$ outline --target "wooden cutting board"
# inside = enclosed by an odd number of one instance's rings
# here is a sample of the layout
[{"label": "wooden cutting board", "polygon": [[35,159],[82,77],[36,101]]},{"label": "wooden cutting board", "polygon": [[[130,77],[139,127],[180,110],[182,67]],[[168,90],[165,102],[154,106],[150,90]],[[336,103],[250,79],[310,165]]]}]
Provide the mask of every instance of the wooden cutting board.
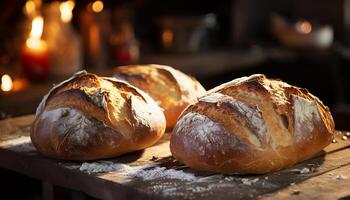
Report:
[{"label": "wooden cutting board", "polygon": [[350,139],[341,138],[348,133],[336,131],[336,143],[333,143],[326,148],[316,157],[279,172],[256,176],[227,176],[219,174],[205,173],[192,170],[174,160],[171,156],[169,149],[169,134],[165,135],[157,144],[145,150],[132,153],[113,159],[107,159],[91,162],[70,162],[43,157],[37,152],[31,143],[29,135],[30,125],[33,119],[32,115],[0,121],[0,167],[15,171],[41,180],[47,185],[55,185],[84,192],[94,197],[104,199],[242,199],[284,199],[288,198],[303,199],[308,198],[327,199],[350,198]]}]

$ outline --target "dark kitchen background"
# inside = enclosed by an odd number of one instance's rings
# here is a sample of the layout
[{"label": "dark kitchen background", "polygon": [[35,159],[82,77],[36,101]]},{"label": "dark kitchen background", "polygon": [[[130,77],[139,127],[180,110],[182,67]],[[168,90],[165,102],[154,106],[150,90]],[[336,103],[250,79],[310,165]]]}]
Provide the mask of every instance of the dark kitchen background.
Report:
[{"label": "dark kitchen background", "polygon": [[[154,63],[172,66],[195,77],[208,89],[241,76],[257,73],[262,73],[270,77],[281,79],[291,84],[306,88],[329,106],[335,119],[337,129],[350,130],[350,74],[348,68],[350,61],[350,0],[224,0],[220,1],[156,0],[113,0],[94,1],[84,0],[68,1],[12,0],[0,2],[0,73],[1,80],[0,101],[0,119],[34,113],[39,102],[52,86],[68,77],[73,73],[83,69],[102,75],[110,75],[113,68],[121,65]],[[25,199],[41,199],[40,192],[42,186],[40,182],[5,170],[1,170],[2,190],[8,196]],[[77,192],[61,197],[64,199],[68,196],[74,199],[92,199]]]}]

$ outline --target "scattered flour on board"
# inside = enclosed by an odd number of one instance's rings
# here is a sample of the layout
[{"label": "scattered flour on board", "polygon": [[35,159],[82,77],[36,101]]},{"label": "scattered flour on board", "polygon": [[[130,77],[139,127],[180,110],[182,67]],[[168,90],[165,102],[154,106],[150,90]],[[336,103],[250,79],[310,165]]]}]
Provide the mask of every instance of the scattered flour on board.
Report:
[{"label": "scattered flour on board", "polygon": [[143,169],[137,170],[133,173],[130,174],[132,174],[143,179],[144,180],[152,180],[160,178],[174,179],[178,179],[188,181],[194,181],[198,179],[192,173],[188,173],[181,170],[169,169],[164,168],[166,167],[154,167],[156,168]]},{"label": "scattered flour on board", "polygon": [[[100,161],[98,162],[93,162],[91,163],[85,162],[80,166],[79,170],[90,174],[95,173],[103,173],[116,171],[121,174],[126,176],[133,177],[137,177],[142,179],[146,181],[162,179],[166,180],[170,179],[174,179],[181,180],[189,182],[202,182],[209,181],[208,177],[195,176],[194,174],[180,170],[172,169],[168,169],[165,167],[154,166],[150,165],[141,167],[133,167],[125,164],[119,163],[114,163],[110,161]],[[225,178],[222,180],[229,181],[234,181],[235,179],[240,180],[242,184],[247,185],[251,185],[259,181],[259,178],[249,179],[251,178],[239,178],[230,176]],[[200,191],[205,189],[204,188],[197,188],[192,190]],[[221,177],[211,176],[215,179],[223,179]]]},{"label": "scattered flour on board", "polygon": [[102,173],[116,171],[120,171],[122,172],[130,170],[132,168],[127,165],[119,163],[115,163],[108,161],[103,161],[99,162],[95,162],[91,163],[85,162],[80,166],[79,170],[82,171],[83,171],[89,174],[96,173]]},{"label": "scattered flour on board", "polygon": [[301,169],[294,169],[290,170],[292,172],[296,172],[300,174],[306,174],[312,172],[312,167],[311,169],[306,167],[305,167]]},{"label": "scattered flour on board", "polygon": [[25,143],[14,146],[9,147],[9,149],[10,149],[17,152],[28,152],[35,153],[36,151],[35,147],[31,144],[33,143],[28,142],[30,143]]},{"label": "scattered flour on board", "polygon": [[255,183],[259,181],[259,178],[251,179],[246,178],[242,178],[241,180],[244,185],[253,185],[251,184]]},{"label": "scattered flour on board", "polygon": [[91,163],[85,162],[80,166],[79,170],[85,172],[89,174],[96,173],[105,173],[109,172],[116,171],[125,176],[136,177],[140,178],[144,180],[153,180],[162,178],[171,179],[177,179],[187,181],[194,181],[198,179],[192,173],[188,173],[181,170],[169,169],[164,167],[152,166],[136,167],[132,167],[128,165],[120,163],[114,163],[110,161],[101,161],[99,162],[93,162]]},{"label": "scattered flour on board", "polygon": [[21,152],[33,152],[35,151],[35,147],[32,144],[29,136],[22,136],[15,139],[8,140],[0,143],[1,146],[6,147],[12,150],[12,151]]},{"label": "scattered flour on board", "polygon": [[25,143],[31,143],[30,137],[28,136],[20,136],[20,137],[13,139],[8,140],[0,142],[1,146],[5,146],[7,147],[19,145]]},{"label": "scattered flour on board", "polygon": [[337,180],[344,180],[349,178],[350,177],[340,174],[342,175],[338,175],[334,178]]},{"label": "scattered flour on board", "polygon": [[[157,194],[188,199],[194,199],[197,197],[209,197],[213,195],[215,191],[220,191],[227,190],[231,191],[232,187],[239,187],[238,185],[248,186],[259,185],[259,187],[270,188],[276,188],[277,186],[269,181],[265,178],[249,177],[245,178],[234,176],[229,176],[218,174],[214,174],[209,176],[205,175],[199,175],[180,169],[171,169],[154,164],[150,164],[141,166],[131,166],[126,164],[109,161],[97,161],[95,162],[85,162],[80,165],[76,165],[76,169],[89,174],[96,173],[101,173],[116,172],[120,175],[123,176],[132,184],[142,185],[141,190],[152,191]],[[228,195],[235,195],[230,191]]]}]

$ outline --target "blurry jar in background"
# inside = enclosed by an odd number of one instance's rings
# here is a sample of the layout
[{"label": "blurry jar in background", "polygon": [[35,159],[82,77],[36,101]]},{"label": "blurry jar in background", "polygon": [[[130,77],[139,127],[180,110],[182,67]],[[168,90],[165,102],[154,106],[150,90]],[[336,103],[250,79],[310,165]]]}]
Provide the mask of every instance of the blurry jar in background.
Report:
[{"label": "blurry jar in background", "polygon": [[198,16],[167,16],[163,17],[158,20],[158,24],[160,31],[160,40],[162,51],[166,52],[179,53],[183,53],[196,52],[210,48],[211,44],[215,38],[211,37],[210,30],[214,29],[217,25],[216,15],[212,13],[204,15]]},{"label": "blurry jar in background", "polygon": [[131,24],[127,22],[124,22],[120,24],[119,25],[118,31],[112,34],[110,41],[112,52],[112,57],[115,63],[119,65],[123,65],[132,64],[137,62],[139,58],[139,45],[137,41],[134,37],[134,32],[133,28]]},{"label": "blurry jar in background", "polygon": [[46,22],[44,32],[44,36],[48,44],[50,52],[50,73],[57,76],[66,76],[71,74],[81,69],[82,65],[82,46],[80,36],[76,32],[70,23],[72,18],[72,11],[74,7],[74,1],[66,1],[61,3],[57,2],[53,2],[48,4],[44,7],[44,11]]},{"label": "blurry jar in background", "polygon": [[82,9],[80,10],[78,23],[84,43],[85,60],[86,64],[89,68],[93,68],[97,70],[105,68],[109,66],[133,64],[137,62],[139,58],[139,43],[135,37],[133,24],[132,21],[132,9],[124,5],[112,7],[105,6],[102,1],[97,0],[88,4]]},{"label": "blurry jar in background", "polygon": [[113,9],[112,22],[112,32],[109,39],[109,42],[111,50],[111,56],[113,60],[113,64],[122,65],[132,64],[136,63],[139,59],[139,43],[135,37],[134,28],[132,22],[132,10],[126,6],[121,6]]},{"label": "blurry jar in background", "polygon": [[110,34],[110,12],[104,6],[102,1],[96,1],[88,4],[83,8],[79,12],[79,16],[78,20],[80,32],[81,37],[82,35],[84,46],[84,58],[85,64],[89,69],[93,68],[99,70],[107,67],[108,63],[108,43],[107,39]]}]

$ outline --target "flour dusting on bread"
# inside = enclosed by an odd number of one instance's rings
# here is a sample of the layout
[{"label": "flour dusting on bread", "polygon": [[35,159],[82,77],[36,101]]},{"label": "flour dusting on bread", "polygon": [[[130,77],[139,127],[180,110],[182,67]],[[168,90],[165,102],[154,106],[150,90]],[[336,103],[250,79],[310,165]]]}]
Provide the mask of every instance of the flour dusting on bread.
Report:
[{"label": "flour dusting on bread", "polygon": [[[275,79],[269,79],[262,75],[258,74],[253,76],[239,78],[219,86],[211,90],[196,103],[188,107],[183,113],[175,127],[171,137],[170,148],[174,157],[187,165],[196,169],[227,173],[265,173],[278,170],[314,156],[332,141],[334,129],[334,123],[328,108],[319,100],[305,89],[296,87]],[[220,149],[226,153],[220,153]]]}]

